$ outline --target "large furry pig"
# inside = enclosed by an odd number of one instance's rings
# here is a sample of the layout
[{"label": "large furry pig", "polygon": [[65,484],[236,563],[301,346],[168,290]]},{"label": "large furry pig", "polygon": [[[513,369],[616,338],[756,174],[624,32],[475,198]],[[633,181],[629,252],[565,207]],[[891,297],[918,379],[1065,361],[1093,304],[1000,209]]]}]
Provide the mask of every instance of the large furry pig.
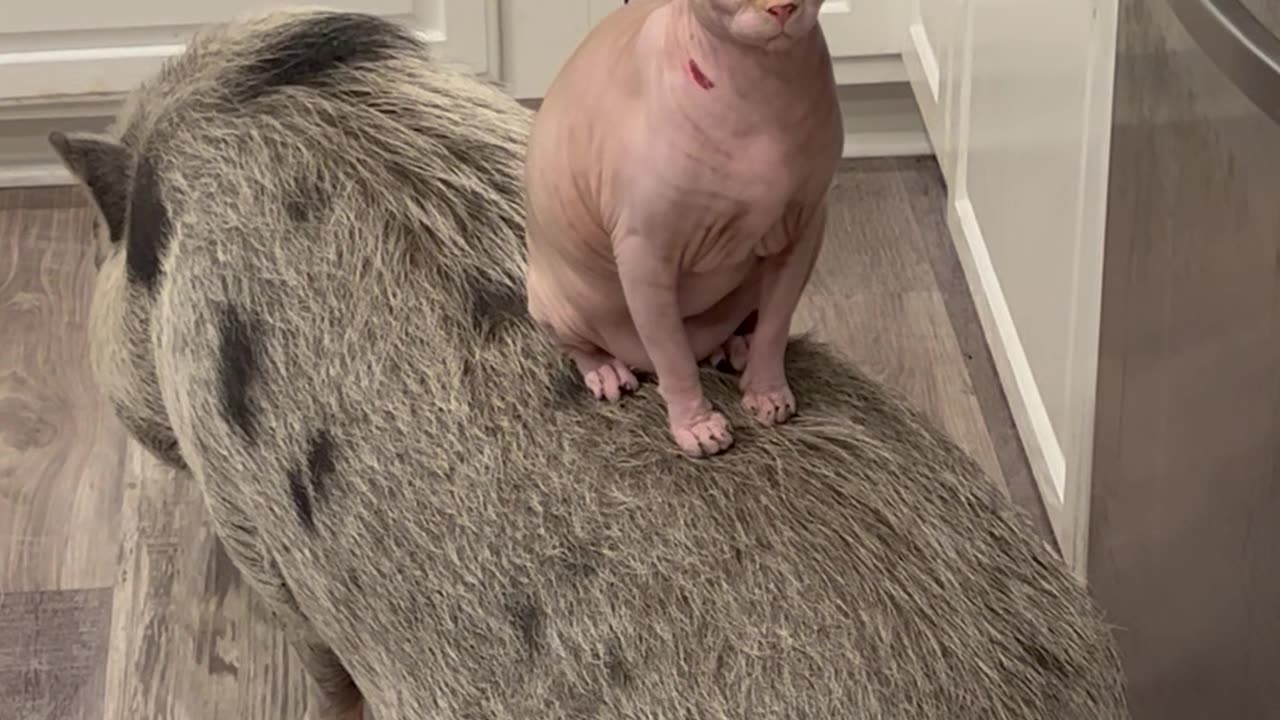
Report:
[{"label": "large furry pig", "polygon": [[[1125,717],[1121,678],[1110,634],[1083,591],[970,459],[898,400],[820,347],[797,340],[788,351],[788,375],[807,405],[792,425],[762,432],[733,409],[740,440],[731,453],[701,462],[686,459],[666,438],[663,403],[650,384],[620,405],[597,403],[525,313],[521,165],[529,114],[498,90],[438,65],[415,36],[388,22],[358,14],[295,11],[269,14],[208,31],[133,94],[109,137],[51,135],[51,141],[101,209],[100,271],[91,314],[95,374],[135,439],[200,483],[219,536],[251,585],[287,625],[316,689],[316,718],[358,717],[366,705],[378,719],[763,718],[914,720],[1112,720]],[[734,379],[707,369],[702,380],[718,407],[737,408]]]}]

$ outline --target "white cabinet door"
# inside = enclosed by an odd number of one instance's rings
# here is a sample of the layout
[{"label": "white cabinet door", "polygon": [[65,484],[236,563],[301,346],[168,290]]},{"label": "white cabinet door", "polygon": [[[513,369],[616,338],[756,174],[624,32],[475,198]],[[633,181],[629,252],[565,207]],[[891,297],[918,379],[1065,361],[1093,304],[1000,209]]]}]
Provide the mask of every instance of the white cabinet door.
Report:
[{"label": "white cabinet door", "polygon": [[914,0],[911,7],[903,56],[907,74],[944,176],[949,181],[953,180],[955,159],[956,108],[959,94],[958,72],[965,41],[969,36],[965,22],[967,0]]},{"label": "white cabinet door", "polygon": [[606,3],[599,0],[500,0],[499,9],[502,42],[500,79],[506,90],[517,98],[526,99],[541,98],[560,69],[585,36],[593,23],[603,16]]},{"label": "white cabinet door", "polygon": [[939,9],[941,19],[931,22],[927,11],[916,16],[929,47],[959,41],[959,54],[949,56],[947,75],[958,68],[961,87],[951,124],[955,144],[952,230],[1015,418],[1066,560],[1081,571],[1085,555],[1100,303],[1117,0],[964,0],[961,36],[945,32],[950,17],[941,0],[921,0],[922,10]]},{"label": "white cabinet door", "polygon": [[826,0],[821,9],[821,22],[833,59],[897,55],[901,52],[906,32],[909,6],[904,0]]},{"label": "white cabinet door", "polygon": [[[287,0],[223,0],[217,3],[172,2],[168,0],[116,0],[108,3],[91,0],[44,0],[28,3],[6,0],[0,27],[0,102],[28,101],[69,96],[125,93],[158,68],[165,58],[181,51],[188,36],[202,25],[225,21],[267,8],[297,5]],[[492,53],[490,38],[497,0],[333,0],[328,7],[373,13],[412,24],[448,58],[466,64],[479,73],[488,72]]]}]

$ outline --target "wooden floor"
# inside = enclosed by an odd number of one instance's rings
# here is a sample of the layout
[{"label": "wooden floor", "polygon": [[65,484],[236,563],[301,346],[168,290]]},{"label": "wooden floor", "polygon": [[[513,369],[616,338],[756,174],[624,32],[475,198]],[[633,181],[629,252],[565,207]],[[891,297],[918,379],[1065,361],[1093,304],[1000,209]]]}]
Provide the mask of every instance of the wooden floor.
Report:
[{"label": "wooden floor", "polygon": [[[89,212],[72,189],[0,191],[0,720],[293,720],[302,718],[305,686],[295,661],[209,531],[196,488],[161,470],[131,445],[92,384],[86,351],[87,310],[93,274]],[[932,159],[858,161],[841,169],[830,236],[795,326],[835,343],[873,376],[902,391],[973,454],[992,476],[1007,483],[1016,500],[1033,513],[1047,538],[1048,529],[956,259],[946,234],[942,180]]]}]

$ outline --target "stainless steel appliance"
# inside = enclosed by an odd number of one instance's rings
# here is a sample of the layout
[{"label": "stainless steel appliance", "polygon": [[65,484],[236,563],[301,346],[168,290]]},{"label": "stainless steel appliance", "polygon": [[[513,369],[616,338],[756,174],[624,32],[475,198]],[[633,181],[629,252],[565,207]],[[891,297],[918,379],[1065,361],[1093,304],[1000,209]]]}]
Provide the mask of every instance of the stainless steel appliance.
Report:
[{"label": "stainless steel appliance", "polygon": [[1107,234],[1089,564],[1090,584],[1116,626],[1129,676],[1134,715],[1139,720],[1268,720],[1280,718],[1280,434],[1280,38],[1280,0],[1121,0]]}]

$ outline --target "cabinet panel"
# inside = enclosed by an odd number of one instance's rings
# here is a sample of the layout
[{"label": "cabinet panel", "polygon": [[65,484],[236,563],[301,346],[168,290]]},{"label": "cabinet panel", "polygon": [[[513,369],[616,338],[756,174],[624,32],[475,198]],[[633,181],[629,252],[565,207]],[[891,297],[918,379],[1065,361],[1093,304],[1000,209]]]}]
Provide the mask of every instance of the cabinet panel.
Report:
[{"label": "cabinet panel", "polygon": [[837,59],[884,55],[897,55],[901,53],[906,32],[910,6],[903,0],[826,0],[821,11],[821,21],[832,56]]},{"label": "cabinet panel", "polygon": [[1083,571],[1095,397],[1112,82],[1115,44],[1116,0],[1065,3],[1054,0],[967,0],[959,51],[952,59],[962,91],[955,103],[954,132],[953,228],[1005,388],[1064,555],[1079,571]]},{"label": "cabinet panel", "polygon": [[596,20],[603,16],[604,3],[599,0],[500,0],[500,15],[502,46],[501,80],[508,91],[518,98],[529,99],[542,97],[559,70],[586,35],[592,25],[593,15]]},{"label": "cabinet panel", "polygon": [[[251,11],[297,3],[238,0],[216,7],[211,4],[168,3],[157,0],[130,0],[121,3],[87,4],[73,12],[63,7],[61,14],[29,4],[17,14],[14,25],[6,13],[4,33],[0,33],[0,105],[71,96],[120,94],[127,92],[158,69],[165,59],[182,51],[186,40],[203,24],[230,20]],[[417,29],[442,55],[479,73],[490,72],[492,22],[497,0],[334,0],[328,7],[374,13],[404,22]],[[65,7],[69,0],[60,0],[54,6]]]},{"label": "cabinet panel", "polygon": [[904,51],[904,63],[941,168],[948,181],[953,180],[955,160],[956,111],[959,93],[959,61],[967,38],[964,0],[916,0],[908,24],[908,31]]},{"label": "cabinet panel", "polygon": [[[1067,335],[1062,330],[1071,326],[1073,277],[1070,272],[1079,240],[1078,219],[1082,189],[1080,182],[1085,142],[1084,114],[1091,14],[1086,5],[1045,0],[974,0],[971,78],[965,187],[1007,300],[1051,422],[1059,435],[1066,429]],[[1052,28],[1053,32],[1028,32],[1029,28]]]},{"label": "cabinet panel", "polygon": [[[193,26],[221,21],[247,13],[271,8],[297,5],[287,0],[221,0],[217,2],[173,2],[169,0],[130,0],[118,2],[89,2],[85,0],[47,0],[43,2],[5,2],[4,33],[0,34],[0,48],[4,47],[3,37],[8,34],[70,31],[98,31],[156,26]],[[330,5],[343,9],[387,15],[410,15],[414,10],[414,0],[340,0]]]}]

